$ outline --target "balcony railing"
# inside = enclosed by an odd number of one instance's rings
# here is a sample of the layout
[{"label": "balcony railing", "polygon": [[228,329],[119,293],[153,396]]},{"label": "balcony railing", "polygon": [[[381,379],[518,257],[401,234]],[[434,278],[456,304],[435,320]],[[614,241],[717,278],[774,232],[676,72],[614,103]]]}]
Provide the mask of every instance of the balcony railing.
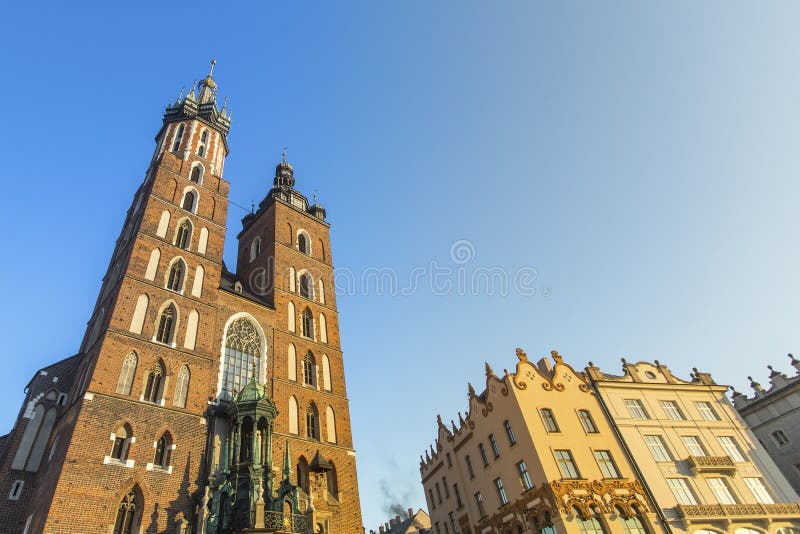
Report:
[{"label": "balcony railing", "polygon": [[280,512],[270,511],[264,511],[265,516],[264,529],[271,530],[281,533],[300,533],[304,534],[310,532],[308,518],[303,515],[285,515]]},{"label": "balcony railing", "polygon": [[736,466],[732,458],[728,456],[689,456],[687,459],[688,466],[695,472],[711,471],[736,471]]},{"label": "balcony railing", "polygon": [[779,503],[775,504],[745,504],[723,505],[719,504],[707,505],[678,505],[677,509],[682,518],[690,519],[700,518],[707,519],[743,518],[762,519],[800,519],[800,503]]}]

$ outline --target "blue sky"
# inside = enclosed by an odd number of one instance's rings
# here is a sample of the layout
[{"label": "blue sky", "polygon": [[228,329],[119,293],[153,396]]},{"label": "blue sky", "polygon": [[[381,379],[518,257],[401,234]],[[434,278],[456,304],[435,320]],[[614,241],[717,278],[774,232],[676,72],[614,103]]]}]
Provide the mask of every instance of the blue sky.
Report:
[{"label": "blue sky", "polygon": [[[439,292],[425,275],[415,290],[393,296],[359,284],[338,299],[365,527],[374,528],[388,518],[386,505],[424,506],[418,471],[418,456],[435,436],[437,412],[447,420],[466,408],[466,381],[482,384],[485,359],[498,370],[512,366],[517,345],[539,357],[556,348],[578,368],[590,360],[607,370],[619,370],[619,358],[661,360],[685,378],[694,365],[711,372],[718,381],[744,388],[751,373],[766,383],[766,363],[788,371],[787,352],[798,351],[798,225],[800,110],[798,5],[789,3],[683,2],[462,2],[257,3],[217,4],[14,3],[5,7],[0,68],[5,105],[0,140],[4,193],[1,334],[7,340],[0,395],[5,404],[0,429],[11,429],[29,377],[38,368],[76,351],[126,210],[149,161],[164,104],[206,73],[210,57],[217,58],[216,78],[234,116],[225,176],[231,183],[230,199],[246,207],[266,193],[283,146],[288,145],[299,189],[310,194],[316,189],[332,224],[334,265],[359,277],[368,269],[391,269],[402,283],[416,273],[450,267],[454,289]],[[469,280],[484,266],[509,274],[526,273],[524,292],[457,291],[459,275]],[[241,209],[231,207],[226,258],[232,268]],[[452,244],[461,252],[468,253],[463,264],[451,259]]]}]

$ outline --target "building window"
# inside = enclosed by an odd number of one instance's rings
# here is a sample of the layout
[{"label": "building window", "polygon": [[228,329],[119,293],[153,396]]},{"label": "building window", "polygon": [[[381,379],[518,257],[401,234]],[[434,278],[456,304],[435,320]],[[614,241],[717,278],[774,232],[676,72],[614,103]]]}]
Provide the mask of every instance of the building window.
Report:
[{"label": "building window", "polygon": [[721,478],[706,478],[708,484],[715,496],[719,504],[728,505],[737,504],[726,482]]},{"label": "building window", "polygon": [[443,477],[442,482],[445,494],[445,498],[448,499],[450,498],[449,486],[448,486],[446,477]]},{"label": "building window", "polygon": [[196,165],[192,170],[190,176],[190,181],[199,184],[202,176],[202,168],[200,165]]},{"label": "building window", "polygon": [[782,448],[789,445],[791,442],[788,437],[783,430],[776,430],[771,433],[771,436],[778,446]]},{"label": "building window", "polygon": [[480,492],[475,492],[474,496],[476,503],[480,516],[480,518],[484,518],[486,515],[484,504],[482,496]]},{"label": "building window", "polygon": [[159,321],[156,337],[156,341],[166,344],[171,344],[173,340],[175,317],[176,314],[174,306],[171,304],[162,311]]},{"label": "building window", "polygon": [[187,191],[184,196],[182,204],[183,209],[190,212],[194,212],[196,199],[196,194],[192,191]]},{"label": "building window", "polygon": [[544,408],[539,410],[545,427],[548,432],[559,432],[559,428],[555,418],[551,409]]},{"label": "building window", "polygon": [[19,500],[24,484],[24,480],[15,480],[11,488],[8,498],[10,500]]},{"label": "building window", "polygon": [[697,436],[682,436],[682,440],[688,451],[689,455],[694,456],[706,456],[706,452]]},{"label": "building window", "polygon": [[470,479],[474,479],[475,477],[474,469],[469,455],[465,455],[465,462],[467,466]]},{"label": "building window", "polygon": [[620,508],[616,508],[616,512],[623,526],[625,534],[648,534],[640,518],[638,511],[636,516],[625,517]]},{"label": "building window", "polygon": [[774,500],[764,485],[762,478],[752,478],[746,477],[743,479],[758,503],[763,504],[774,504]]},{"label": "building window", "polygon": [[453,484],[453,489],[456,500],[457,505],[457,509],[460,509],[463,505],[460,494],[457,484]]},{"label": "building window", "polygon": [[720,418],[709,402],[701,402],[697,401],[699,402],[695,402],[695,406],[701,415],[704,420],[711,421],[719,421]]},{"label": "building window", "polygon": [[663,462],[672,461],[672,459],[662,437],[658,435],[647,435],[643,437],[649,449],[654,458],[658,462]]},{"label": "building window", "polygon": [[488,438],[495,458],[499,458],[500,454],[496,440],[493,434],[489,434]]},{"label": "building window", "polygon": [[438,500],[438,504],[442,504],[443,500],[440,486],[438,482],[436,482],[435,485],[436,492]]},{"label": "building window", "polygon": [[179,150],[181,142],[183,137],[184,131],[184,125],[180,124],[177,129],[172,148],[172,151],[176,151]]},{"label": "building window", "polygon": [[257,236],[252,240],[250,248],[250,262],[254,261],[257,256],[260,255],[261,249],[261,238]]},{"label": "building window", "polygon": [[191,239],[192,228],[191,223],[187,220],[183,220],[180,224],[176,233],[175,246],[184,249],[188,250]]},{"label": "building window", "polygon": [[124,463],[127,459],[128,452],[132,436],[131,428],[127,425],[122,425],[114,433],[114,439],[110,458]]},{"label": "building window", "polygon": [[430,508],[431,510],[435,510],[436,508],[432,489],[429,489],[428,492],[429,496]]},{"label": "building window", "polygon": [[517,468],[519,473],[521,482],[524,490],[532,488],[533,484],[526,466],[525,462],[522,461],[517,464]]},{"label": "building window", "polygon": [[678,503],[682,505],[696,505],[697,502],[687,483],[686,479],[682,478],[667,478],[668,484],[674,495]]},{"label": "building window", "polygon": [[153,366],[147,376],[146,384],[143,398],[144,402],[159,403],[160,401],[163,387],[164,375],[165,374],[164,367],[161,361],[157,361]]},{"label": "building window", "polygon": [[298,235],[297,240],[298,250],[305,254],[310,254],[310,242],[309,238],[305,232],[301,231]]},{"label": "building window", "polygon": [[198,149],[198,156],[204,157],[206,153],[206,148],[208,140],[209,134],[208,130],[203,130],[200,137]]},{"label": "building window", "polygon": [[590,412],[587,410],[578,410],[578,417],[581,424],[583,428],[586,433],[599,433]]},{"label": "building window", "polygon": [[516,442],[516,438],[511,425],[509,421],[507,419],[504,423],[504,426],[506,431],[510,446],[514,446]]},{"label": "building window", "polygon": [[650,419],[641,401],[637,399],[625,399],[624,402],[625,405],[628,410],[630,417],[634,419]]},{"label": "building window", "polygon": [[166,470],[169,466],[171,446],[171,439],[168,433],[165,433],[156,443],[153,465]]},{"label": "building window", "polygon": [[138,531],[138,521],[141,511],[141,507],[136,495],[135,491],[131,490],[123,499],[118,509],[113,531],[113,534],[131,534]]},{"label": "building window", "polygon": [[319,416],[318,411],[313,401],[309,406],[306,415],[307,437],[314,440],[319,440]]},{"label": "building window", "polygon": [[498,478],[494,481],[497,492],[500,504],[502,506],[508,503],[508,499],[504,488],[503,483],[501,478]]},{"label": "building window", "polygon": [[734,439],[733,437],[727,436],[719,436],[717,439],[722,447],[725,451],[727,455],[731,457],[735,462],[742,462],[747,461]]},{"label": "building window", "polygon": [[581,478],[578,470],[575,464],[570,450],[555,450],[554,452],[562,477],[566,479],[577,479]]},{"label": "building window", "polygon": [[593,510],[591,516],[587,518],[582,518],[577,508],[573,508],[573,512],[577,518],[579,530],[582,534],[604,534],[605,531],[597,517],[597,513]]},{"label": "building window", "polygon": [[593,451],[595,458],[602,473],[604,478],[611,478],[616,479],[621,478],[620,475],[611,455],[610,451],[604,450]]},{"label": "building window", "polygon": [[445,454],[447,465],[448,468],[452,468],[452,462],[451,457],[449,452]]},{"label": "building window", "polygon": [[685,417],[679,407],[676,401],[670,400],[661,401],[661,405],[668,419],[675,420],[685,420]]},{"label": "building window", "polygon": [[186,407],[190,377],[190,373],[188,367],[183,365],[177,375],[173,401],[173,405],[177,407],[184,408]]},{"label": "building window", "polygon": [[232,399],[234,395],[242,390],[249,380],[253,377],[260,381],[260,364],[261,338],[251,321],[241,316],[231,324],[226,332],[225,345],[225,357],[222,386],[222,396],[227,399]]},{"label": "building window", "polygon": [[186,268],[183,260],[179,259],[173,263],[170,269],[167,284],[167,289],[178,292],[182,292]]},{"label": "building window", "polygon": [[138,361],[137,354],[132,350],[124,359],[118,382],[116,389],[116,393],[126,395],[130,394],[135,374]]},{"label": "building window", "polygon": [[314,335],[313,317],[312,313],[309,308],[305,308],[302,315],[302,335],[308,338],[313,339]]},{"label": "building window", "polygon": [[313,281],[310,275],[306,273],[300,275],[299,280],[299,285],[300,295],[305,298],[309,299],[313,299]]},{"label": "building window", "polygon": [[316,387],[316,366],[315,359],[312,352],[310,350],[306,355],[303,360],[303,380],[304,384],[309,386]]},{"label": "building window", "polygon": [[488,456],[487,455],[483,443],[480,443],[478,447],[483,463],[484,467],[488,466],[489,464]]},{"label": "building window", "polygon": [[456,525],[455,516],[454,512],[450,511],[448,515],[450,523],[450,525],[454,534],[459,534],[459,532]]}]

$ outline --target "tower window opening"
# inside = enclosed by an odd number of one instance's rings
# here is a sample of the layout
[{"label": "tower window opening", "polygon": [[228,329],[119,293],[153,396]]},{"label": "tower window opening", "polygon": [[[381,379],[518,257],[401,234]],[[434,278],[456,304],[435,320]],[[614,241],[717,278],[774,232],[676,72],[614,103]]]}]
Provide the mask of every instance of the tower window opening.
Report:
[{"label": "tower window opening", "polygon": [[166,432],[156,443],[153,465],[164,469],[168,469],[170,458],[171,444],[171,440],[168,434]]},{"label": "tower window opening", "polygon": [[190,181],[194,183],[200,183],[202,176],[202,168],[200,165],[196,165],[192,170],[190,176]]},{"label": "tower window opening", "polygon": [[183,137],[184,131],[184,124],[179,124],[174,140],[172,148],[172,152],[179,150],[181,142]]},{"label": "tower window opening", "polygon": [[171,266],[167,284],[167,289],[178,292],[182,291],[185,274],[185,266],[182,260],[179,259]]},{"label": "tower window opening", "polygon": [[159,360],[153,367],[148,374],[144,395],[144,401],[154,403],[158,403],[160,400],[164,379],[164,368]]},{"label": "tower window opening", "polygon": [[302,230],[298,235],[297,240],[298,250],[305,254],[310,254],[310,241],[308,237]]},{"label": "tower window opening", "polygon": [[183,200],[182,207],[185,210],[192,212],[194,212],[196,199],[196,194],[192,191],[188,191],[185,195]]},{"label": "tower window opening", "polygon": [[309,407],[306,414],[307,437],[315,440],[319,440],[319,416],[318,411],[314,403],[312,402]]},{"label": "tower window opening", "polygon": [[191,224],[187,219],[181,222],[178,228],[175,241],[175,245],[183,249],[188,249],[191,239],[192,228]]},{"label": "tower window opening", "polygon": [[305,298],[309,299],[313,298],[313,281],[310,275],[306,273],[300,275],[299,283],[300,289],[300,295]]},{"label": "tower window opening", "polygon": [[208,130],[203,130],[200,138],[198,150],[198,154],[200,157],[204,157],[206,153],[206,147],[208,140],[209,135]]},{"label": "tower window opening", "polygon": [[162,313],[160,317],[156,337],[156,341],[167,344],[171,344],[174,336],[175,315],[176,315],[174,307],[170,304]]},{"label": "tower window opening", "polygon": [[251,322],[248,318],[241,317],[233,322],[228,328],[225,339],[224,362],[222,388],[222,397],[230,399],[246,385],[250,378],[254,376],[259,380],[260,374],[261,337]]},{"label": "tower window opening", "polygon": [[303,336],[313,339],[314,335],[313,315],[308,307],[303,311],[302,318],[302,332]]},{"label": "tower window opening", "polygon": [[310,350],[306,355],[303,361],[303,376],[304,384],[312,386],[316,386],[316,364],[315,359],[312,352]]}]

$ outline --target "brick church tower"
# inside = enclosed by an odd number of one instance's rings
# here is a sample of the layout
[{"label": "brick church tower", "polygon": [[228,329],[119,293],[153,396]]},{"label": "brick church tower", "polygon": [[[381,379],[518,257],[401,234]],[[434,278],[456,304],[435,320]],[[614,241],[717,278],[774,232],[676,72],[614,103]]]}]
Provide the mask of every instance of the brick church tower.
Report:
[{"label": "brick church tower", "polygon": [[12,432],[0,439],[0,533],[92,534],[174,533],[299,532],[354,534],[363,531],[338,326],[328,225],[324,208],[296,191],[293,167],[283,158],[276,168],[273,184],[256,211],[243,218],[235,273],[228,270],[223,261],[229,183],[222,178],[231,121],[225,106],[219,109],[212,69],[194,90],[167,106],[150,165],[129,210],[78,354],[38,371],[26,388],[26,398]]}]

